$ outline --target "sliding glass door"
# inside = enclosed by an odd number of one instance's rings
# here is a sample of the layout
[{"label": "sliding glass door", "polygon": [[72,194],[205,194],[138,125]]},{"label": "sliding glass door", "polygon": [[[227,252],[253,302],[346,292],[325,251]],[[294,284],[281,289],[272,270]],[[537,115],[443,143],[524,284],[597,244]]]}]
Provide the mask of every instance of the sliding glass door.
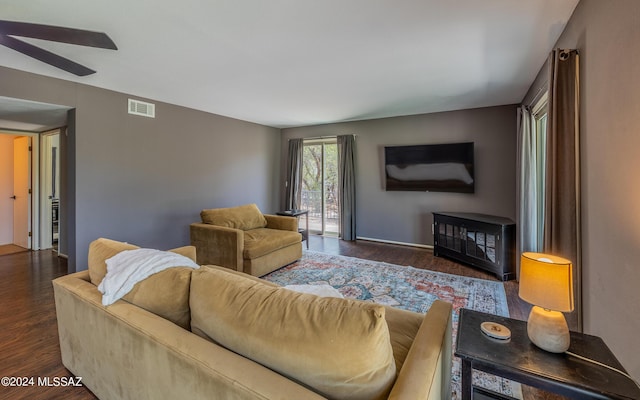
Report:
[{"label": "sliding glass door", "polygon": [[303,163],[303,174],[301,208],[309,211],[309,228],[312,233],[327,235],[338,235],[338,223],[339,219],[338,202],[338,173],[337,142],[335,138],[330,139],[310,140],[304,140]]}]

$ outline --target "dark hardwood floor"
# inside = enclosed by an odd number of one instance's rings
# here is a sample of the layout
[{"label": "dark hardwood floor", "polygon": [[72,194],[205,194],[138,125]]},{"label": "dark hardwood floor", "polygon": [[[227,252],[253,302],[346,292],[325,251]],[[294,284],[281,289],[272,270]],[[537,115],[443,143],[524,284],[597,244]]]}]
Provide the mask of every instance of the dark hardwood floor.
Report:
[{"label": "dark hardwood floor", "polygon": [[[34,386],[10,387],[0,386],[0,399],[67,399],[80,400],[97,398],[85,387],[68,387],[38,386],[38,378],[69,377],[73,375],[61,364],[53,291],[51,280],[67,273],[66,259],[58,258],[52,251],[36,251],[0,256],[0,354],[0,377],[34,378]],[[365,241],[347,242],[311,235],[310,240],[310,250],[374,260],[484,279],[497,280],[493,275],[480,270],[461,265],[443,258],[434,257],[431,250]],[[517,296],[517,282],[505,282],[510,313],[513,318],[526,320],[530,307]],[[563,398],[523,386],[524,400],[542,399],[555,400]]]},{"label": "dark hardwood floor", "polygon": [[[0,386],[0,399],[97,399],[86,387],[38,386],[38,378],[44,378],[67,377],[74,376],[61,364],[53,291],[51,280],[68,272],[66,260],[59,258],[51,251],[31,251],[0,256],[0,377],[14,377],[27,380],[27,386],[17,387]],[[29,382],[28,378],[33,378],[33,385]]]}]

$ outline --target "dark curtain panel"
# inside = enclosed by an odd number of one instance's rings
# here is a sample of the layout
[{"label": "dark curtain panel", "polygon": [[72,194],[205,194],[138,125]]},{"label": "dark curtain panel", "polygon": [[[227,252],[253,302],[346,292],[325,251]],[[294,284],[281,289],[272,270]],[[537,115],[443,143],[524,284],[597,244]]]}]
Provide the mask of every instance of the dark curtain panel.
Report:
[{"label": "dark curtain panel", "polygon": [[578,117],[579,107],[578,54],[576,50],[566,50],[556,49],[551,53],[550,66],[547,141],[547,166],[543,247],[545,252],[567,258],[573,262],[575,307],[574,312],[566,314],[570,329],[582,331],[580,215],[579,121]]},{"label": "dark curtain panel", "polygon": [[355,160],[354,156],[355,148],[355,139],[353,135],[342,135],[337,137],[338,149],[338,167],[339,171],[338,175],[339,193],[339,214],[341,219],[339,225],[339,231],[340,235],[343,240],[356,240],[356,209],[355,186]]},{"label": "dark curtain panel", "polygon": [[300,208],[301,200],[302,173],[303,165],[303,139],[290,139],[289,143],[287,165],[287,174],[285,200],[285,210],[295,210]]}]

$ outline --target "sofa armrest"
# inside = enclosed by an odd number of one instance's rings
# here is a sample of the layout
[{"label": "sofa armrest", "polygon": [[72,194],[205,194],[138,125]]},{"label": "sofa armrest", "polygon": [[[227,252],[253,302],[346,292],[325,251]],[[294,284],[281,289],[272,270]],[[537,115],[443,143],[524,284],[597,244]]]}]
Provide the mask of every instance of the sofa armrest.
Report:
[{"label": "sofa armrest", "polygon": [[198,223],[194,223],[190,225],[190,235],[191,245],[196,246],[196,258],[199,265],[217,265],[243,272],[243,259],[242,254],[244,247],[244,233],[242,230],[208,224]]},{"label": "sofa armrest", "polygon": [[447,302],[436,300],[425,315],[424,319],[416,335],[388,399],[417,400],[450,399],[451,395],[452,337],[452,305]]},{"label": "sofa armrest", "polygon": [[265,219],[267,220],[267,224],[266,228],[292,231],[297,232],[298,228],[298,221],[297,217],[264,214]]},{"label": "sofa armrest", "polygon": [[84,270],[68,274],[69,275],[63,275],[69,278],[74,278],[83,280],[89,282],[91,282],[90,278],[90,274],[87,268],[86,270]]}]

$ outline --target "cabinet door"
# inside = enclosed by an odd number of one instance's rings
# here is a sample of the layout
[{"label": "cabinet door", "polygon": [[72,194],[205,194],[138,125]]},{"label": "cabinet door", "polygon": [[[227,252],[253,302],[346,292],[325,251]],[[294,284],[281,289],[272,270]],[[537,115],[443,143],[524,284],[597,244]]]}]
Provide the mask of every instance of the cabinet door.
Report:
[{"label": "cabinet door", "polygon": [[462,252],[463,248],[462,244],[463,230],[459,225],[448,222],[440,222],[437,224],[438,246],[446,248],[458,252]]},{"label": "cabinet door", "polygon": [[480,260],[487,261],[493,264],[500,264],[498,253],[496,250],[499,240],[500,230],[487,228],[480,229],[474,228],[467,228],[466,233],[466,254],[469,256]]}]

